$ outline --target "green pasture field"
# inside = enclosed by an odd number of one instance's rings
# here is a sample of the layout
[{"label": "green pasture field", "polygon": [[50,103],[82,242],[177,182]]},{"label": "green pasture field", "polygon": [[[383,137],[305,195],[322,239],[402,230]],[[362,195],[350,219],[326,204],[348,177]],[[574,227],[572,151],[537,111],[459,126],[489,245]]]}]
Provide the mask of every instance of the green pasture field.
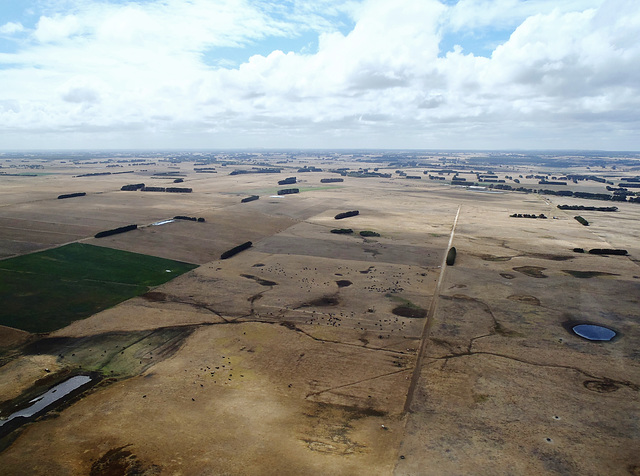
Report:
[{"label": "green pasture field", "polygon": [[192,264],[85,244],[74,243],[53,249],[0,261],[0,325],[38,333],[49,332],[64,327],[77,319],[82,319],[130,298],[147,292],[150,287],[162,284],[196,267]]}]

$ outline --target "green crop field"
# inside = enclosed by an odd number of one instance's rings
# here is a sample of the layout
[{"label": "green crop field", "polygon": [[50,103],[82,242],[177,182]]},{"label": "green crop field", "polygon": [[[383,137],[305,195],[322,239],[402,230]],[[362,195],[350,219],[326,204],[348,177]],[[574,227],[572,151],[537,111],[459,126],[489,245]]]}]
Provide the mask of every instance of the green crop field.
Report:
[{"label": "green crop field", "polygon": [[63,327],[76,320],[85,318],[99,311],[146,292],[150,286],[157,286],[196,267],[191,264],[96,246],[75,243],[54,249],[0,261],[0,324],[32,332],[49,332]]}]

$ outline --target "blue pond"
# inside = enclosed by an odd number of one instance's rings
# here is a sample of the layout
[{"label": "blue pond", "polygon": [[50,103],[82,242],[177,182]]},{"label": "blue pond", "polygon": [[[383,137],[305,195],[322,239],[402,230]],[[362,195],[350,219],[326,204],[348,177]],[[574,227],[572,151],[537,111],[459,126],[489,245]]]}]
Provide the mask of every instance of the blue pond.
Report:
[{"label": "blue pond", "polygon": [[596,341],[609,341],[616,336],[616,332],[612,330],[602,326],[587,324],[581,324],[573,327],[573,330],[577,335],[589,340]]}]

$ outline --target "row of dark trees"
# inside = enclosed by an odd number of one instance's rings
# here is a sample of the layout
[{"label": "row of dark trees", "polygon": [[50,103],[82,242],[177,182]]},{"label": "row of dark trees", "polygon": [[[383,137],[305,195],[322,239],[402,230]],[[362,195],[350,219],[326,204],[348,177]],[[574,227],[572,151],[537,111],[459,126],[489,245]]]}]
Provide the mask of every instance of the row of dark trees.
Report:
[{"label": "row of dark trees", "polygon": [[123,174],[134,173],[134,171],[124,171],[120,172],[99,172],[93,173],[81,174],[74,177],[90,177],[97,176],[110,175]]},{"label": "row of dark trees", "polygon": [[[624,249],[592,249],[587,253],[598,255],[618,255],[625,256],[629,253]],[[574,248],[573,251],[577,253],[583,253],[586,251],[582,248]]]},{"label": "row of dark trees", "polygon": [[140,190],[144,192],[158,192],[181,193],[191,193],[193,188],[173,187],[154,187],[156,186],[149,187],[143,186]]},{"label": "row of dark trees", "polygon": [[618,207],[613,206],[611,207],[597,207],[593,206],[575,205],[557,205],[557,208],[563,210],[571,210],[590,211],[594,211],[613,212],[618,211]]},{"label": "row of dark trees", "polygon": [[201,217],[198,217],[200,218],[185,216],[179,215],[174,217],[174,220],[184,220],[201,222],[205,222],[205,219]]},{"label": "row of dark trees", "polygon": [[248,241],[229,250],[222,253],[220,260],[221,259],[227,259],[251,247],[253,242],[249,241]]},{"label": "row of dark trees", "polygon": [[127,232],[133,230],[137,229],[137,225],[135,224],[131,224],[133,225],[129,225],[109,230],[98,232],[95,236],[95,238],[100,238]]},{"label": "row of dark trees", "polygon": [[57,197],[59,199],[64,199],[78,197],[86,196],[86,192],[81,192],[79,193],[62,194]]},{"label": "row of dark trees", "polygon": [[125,185],[121,187],[121,191],[136,191],[145,187],[145,184],[143,183],[139,183],[137,184],[131,184]]},{"label": "row of dark trees", "polygon": [[299,193],[299,189],[297,188],[292,188],[290,189],[283,189],[278,191],[277,194],[280,195],[296,194]]},{"label": "row of dark trees", "polygon": [[296,184],[297,180],[297,178],[295,177],[288,177],[288,178],[278,181],[278,185],[283,185]]},{"label": "row of dark trees", "polygon": [[245,203],[260,199],[258,195],[253,195],[242,199],[241,202],[241,203]]},{"label": "row of dark trees", "polygon": [[355,211],[350,211],[338,213],[334,218],[337,220],[355,216],[359,215],[359,211],[357,210],[353,210]]},{"label": "row of dark trees", "polygon": [[534,214],[527,214],[515,213],[511,215],[510,216],[510,217],[521,218],[541,219],[547,219],[547,217],[543,214],[536,215]]},{"label": "row of dark trees", "polygon": [[275,168],[255,168],[251,170],[236,170],[232,171],[229,175],[251,174],[272,173],[281,173],[281,169]]}]

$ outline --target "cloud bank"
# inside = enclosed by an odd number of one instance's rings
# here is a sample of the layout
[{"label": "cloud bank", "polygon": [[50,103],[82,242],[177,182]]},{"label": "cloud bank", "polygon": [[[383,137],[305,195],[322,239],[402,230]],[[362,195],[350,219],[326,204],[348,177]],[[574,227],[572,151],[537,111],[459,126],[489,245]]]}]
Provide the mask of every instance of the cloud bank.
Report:
[{"label": "cloud bank", "polygon": [[[569,0],[560,6],[549,0],[461,0],[453,4],[436,0],[292,1],[276,4],[250,0],[68,1],[49,2],[18,20],[0,12],[0,135],[4,148],[163,147],[210,147],[564,148],[640,150],[640,3],[635,0]],[[491,36],[493,31],[508,32],[488,56],[456,46],[445,51],[443,37]],[[270,47],[275,43],[291,45],[291,49]]]}]

